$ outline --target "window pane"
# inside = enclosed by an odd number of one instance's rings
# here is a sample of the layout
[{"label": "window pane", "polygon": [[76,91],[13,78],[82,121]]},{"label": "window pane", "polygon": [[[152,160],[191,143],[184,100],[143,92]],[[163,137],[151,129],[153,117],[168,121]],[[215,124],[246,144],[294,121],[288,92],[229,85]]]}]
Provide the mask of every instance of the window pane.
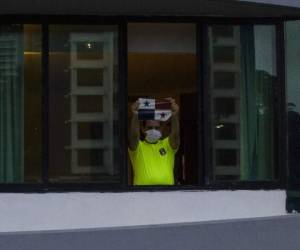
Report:
[{"label": "window pane", "polygon": [[213,100],[215,101],[214,106],[214,113],[216,117],[229,117],[234,115],[235,113],[236,115],[236,98],[229,98],[217,97]]},{"label": "window pane", "polygon": [[83,86],[81,87],[88,86],[103,86],[103,69],[84,68],[80,69],[80,68],[75,72],[77,76],[77,82],[78,86]]},{"label": "window pane", "polygon": [[78,95],[76,96],[77,108],[77,114],[84,113],[103,113],[103,96],[100,95],[98,96],[90,94],[91,95],[83,96]]},{"label": "window pane", "polygon": [[103,139],[103,123],[99,122],[78,122],[78,138],[81,139]]},{"label": "window pane", "polygon": [[232,89],[234,88],[234,84],[236,81],[236,73],[234,72],[219,71],[215,71],[214,74],[214,88],[217,89]]},{"label": "window pane", "polygon": [[234,35],[234,27],[229,25],[217,25],[212,27],[211,26],[212,36],[214,40],[216,40],[220,38],[222,39],[227,38],[232,38]]},{"label": "window pane", "polygon": [[99,60],[103,59],[103,47],[104,45],[102,41],[93,42],[91,41],[87,41],[81,42],[83,41],[77,41],[76,44],[76,49],[77,59],[80,60]]},{"label": "window pane", "polygon": [[235,59],[235,47],[229,46],[214,46],[213,51],[213,59],[214,63],[234,63]]},{"label": "window pane", "polygon": [[[180,146],[175,156],[175,163],[171,160],[170,167],[174,166],[174,172],[171,176],[175,178],[175,184],[181,185],[190,184],[198,184],[198,178],[201,167],[199,168],[197,156],[198,156],[197,132],[199,124],[197,120],[198,116],[198,105],[196,79],[196,25],[192,24],[174,23],[132,23],[128,25],[128,101],[130,105],[140,97],[148,97],[161,101],[165,98],[169,97],[173,97],[180,108],[180,114],[179,118],[180,126]],[[163,138],[167,138],[171,129],[170,121],[160,123],[162,131]],[[150,169],[149,164],[145,164],[146,173],[152,173],[158,168]],[[128,161],[129,169],[132,170],[132,162]],[[134,172],[129,181],[134,183]],[[129,118],[133,117],[129,105]],[[157,178],[161,178],[162,171],[158,173]],[[156,182],[158,186],[164,182]],[[152,157],[145,161],[148,163]],[[139,128],[143,128],[142,122]],[[157,159],[157,155],[154,155],[155,159]],[[168,166],[163,164],[162,167]]]},{"label": "window pane", "polygon": [[0,25],[0,183],[21,183],[38,182],[41,178],[41,152],[42,148],[41,141],[41,60],[41,25],[17,25]]},{"label": "window pane", "polygon": [[214,25],[209,28],[209,48],[211,99],[211,117],[213,126],[212,130],[213,158],[214,179],[222,181],[246,181],[273,180],[277,178],[276,166],[274,160],[275,139],[274,94],[274,84],[277,78],[276,67],[275,27],[271,25],[246,25],[236,26]]},{"label": "window pane", "polygon": [[117,83],[116,79],[118,64],[118,39],[117,26],[111,25],[104,26],[64,25],[51,25],[49,29],[49,45],[50,49],[49,62],[49,104],[50,108],[49,115],[49,177],[51,182],[85,182],[116,183],[120,181],[118,149],[118,132],[119,128],[118,115]]},{"label": "window pane", "polygon": [[87,169],[90,166],[96,167],[100,167],[98,168],[104,167],[103,157],[104,153],[103,150],[99,149],[90,149],[92,150],[85,149],[82,149],[78,150],[78,165],[81,167],[87,167]]},{"label": "window pane", "polygon": [[215,130],[214,132],[216,141],[217,140],[236,140],[238,136],[238,130],[239,130],[236,123],[221,123],[215,125]]},{"label": "window pane", "polygon": [[234,149],[217,149],[216,152],[216,157],[217,165],[220,166],[233,166],[237,165],[237,154],[238,152]]}]

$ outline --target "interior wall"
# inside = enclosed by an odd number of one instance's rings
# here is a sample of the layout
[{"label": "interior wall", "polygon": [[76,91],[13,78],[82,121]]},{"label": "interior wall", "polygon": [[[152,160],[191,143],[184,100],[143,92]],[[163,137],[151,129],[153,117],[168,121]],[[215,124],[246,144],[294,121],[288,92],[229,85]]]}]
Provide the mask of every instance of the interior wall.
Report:
[{"label": "interior wall", "polygon": [[179,100],[179,93],[196,92],[196,26],[193,24],[188,24],[178,23],[174,24],[168,23],[130,23],[128,26],[128,96],[137,95],[143,96],[147,95],[159,97],[166,97],[171,96]]}]

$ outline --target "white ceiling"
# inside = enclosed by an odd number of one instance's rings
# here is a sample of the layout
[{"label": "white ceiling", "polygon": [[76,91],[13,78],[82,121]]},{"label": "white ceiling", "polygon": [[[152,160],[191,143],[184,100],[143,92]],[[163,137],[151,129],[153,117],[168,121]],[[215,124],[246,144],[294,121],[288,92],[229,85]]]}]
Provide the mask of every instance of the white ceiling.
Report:
[{"label": "white ceiling", "polygon": [[287,6],[294,7],[299,7],[300,9],[300,0],[241,0],[239,1],[250,2],[261,3],[277,5]]}]

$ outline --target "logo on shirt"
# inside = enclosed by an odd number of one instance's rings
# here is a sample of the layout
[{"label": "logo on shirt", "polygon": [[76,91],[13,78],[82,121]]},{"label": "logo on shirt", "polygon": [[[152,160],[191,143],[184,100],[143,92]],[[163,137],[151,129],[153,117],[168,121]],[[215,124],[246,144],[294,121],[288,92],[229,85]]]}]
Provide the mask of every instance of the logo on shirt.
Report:
[{"label": "logo on shirt", "polygon": [[159,151],[162,156],[166,154],[166,150],[164,148],[160,148]]}]

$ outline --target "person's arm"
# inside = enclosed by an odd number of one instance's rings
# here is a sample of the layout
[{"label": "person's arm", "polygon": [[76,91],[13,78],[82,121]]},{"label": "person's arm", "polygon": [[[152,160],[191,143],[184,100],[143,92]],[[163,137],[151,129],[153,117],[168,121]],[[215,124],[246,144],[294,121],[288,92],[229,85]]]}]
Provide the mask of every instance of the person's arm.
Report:
[{"label": "person's arm", "polygon": [[178,148],[180,144],[180,130],[178,114],[179,112],[179,106],[178,106],[173,98],[167,98],[167,100],[171,102],[172,115],[171,120],[171,131],[169,137],[170,146],[174,149],[178,149]]},{"label": "person's arm", "polygon": [[136,101],[137,102],[133,103],[131,107],[132,115],[131,121],[129,129],[128,138],[129,145],[129,149],[133,151],[136,150],[139,142],[140,136],[140,123],[138,119],[137,108],[138,110],[138,102]]}]

